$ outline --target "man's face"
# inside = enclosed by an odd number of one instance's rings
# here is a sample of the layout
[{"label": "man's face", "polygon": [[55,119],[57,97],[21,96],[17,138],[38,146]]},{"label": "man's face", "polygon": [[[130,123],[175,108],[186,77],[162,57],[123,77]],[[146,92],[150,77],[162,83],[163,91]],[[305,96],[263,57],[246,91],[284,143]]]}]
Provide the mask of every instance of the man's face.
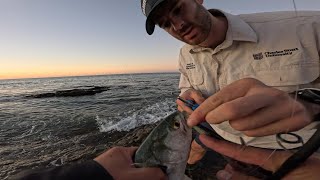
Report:
[{"label": "man's face", "polygon": [[196,0],[168,0],[160,5],[153,13],[151,17],[153,21],[170,34],[174,37],[188,44],[197,45],[203,42],[208,36],[211,28],[211,24],[210,13]]}]

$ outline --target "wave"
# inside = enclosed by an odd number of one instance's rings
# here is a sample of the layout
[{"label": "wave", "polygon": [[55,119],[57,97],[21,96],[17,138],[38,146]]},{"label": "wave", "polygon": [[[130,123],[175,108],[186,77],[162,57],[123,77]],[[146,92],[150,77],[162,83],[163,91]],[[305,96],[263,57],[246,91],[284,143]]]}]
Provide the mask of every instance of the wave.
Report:
[{"label": "wave", "polygon": [[[100,116],[96,116],[96,120],[99,127],[100,132],[119,131],[128,131],[137,127],[148,124],[152,124],[157,122],[164,118],[175,111],[176,111],[176,106],[175,102],[170,99],[165,99],[164,101],[155,103],[155,104],[150,105],[145,108],[133,111],[134,112],[126,112],[123,118],[123,115],[117,120],[104,119],[99,117]],[[130,114],[131,115],[126,115],[126,114]]]}]

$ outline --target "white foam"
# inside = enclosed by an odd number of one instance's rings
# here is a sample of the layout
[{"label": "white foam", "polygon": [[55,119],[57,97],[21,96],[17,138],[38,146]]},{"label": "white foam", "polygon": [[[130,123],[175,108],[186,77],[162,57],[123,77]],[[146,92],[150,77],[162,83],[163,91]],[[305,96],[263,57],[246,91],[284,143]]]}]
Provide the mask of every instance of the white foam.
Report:
[{"label": "white foam", "polygon": [[125,112],[124,115],[117,117],[113,118],[116,120],[104,119],[103,119],[98,116],[97,115],[96,120],[99,126],[100,131],[102,132],[106,132],[114,130],[119,131],[128,131],[136,127],[137,127],[148,124],[152,124],[164,118],[175,111],[176,110],[176,106],[175,102],[170,99],[165,99],[164,101],[153,104],[146,107],[145,108],[133,111]]}]

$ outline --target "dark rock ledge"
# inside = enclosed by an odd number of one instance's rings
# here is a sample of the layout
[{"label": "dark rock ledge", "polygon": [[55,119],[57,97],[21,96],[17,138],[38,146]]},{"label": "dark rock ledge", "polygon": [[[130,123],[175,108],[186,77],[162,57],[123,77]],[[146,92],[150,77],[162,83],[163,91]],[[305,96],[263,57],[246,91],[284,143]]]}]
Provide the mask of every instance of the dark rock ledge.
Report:
[{"label": "dark rock ledge", "polygon": [[93,87],[79,88],[64,90],[58,90],[54,92],[50,92],[35,94],[28,95],[25,97],[32,98],[40,98],[59,97],[73,97],[80,96],[93,95],[109,90],[109,87],[99,86],[95,86]]}]

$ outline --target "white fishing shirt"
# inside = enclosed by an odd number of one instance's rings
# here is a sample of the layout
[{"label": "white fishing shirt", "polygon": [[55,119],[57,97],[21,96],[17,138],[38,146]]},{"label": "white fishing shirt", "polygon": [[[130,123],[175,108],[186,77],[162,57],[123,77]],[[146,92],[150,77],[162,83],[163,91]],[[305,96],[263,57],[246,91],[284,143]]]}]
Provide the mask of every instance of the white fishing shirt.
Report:
[{"label": "white fishing shirt", "polygon": [[[257,79],[269,86],[288,92],[293,92],[300,88],[311,87],[320,88],[319,68],[320,36],[320,11],[280,12],[261,13],[238,15],[232,15],[221,11],[226,17],[228,21],[228,28],[225,41],[214,49],[188,45],[184,45],[180,50],[179,65],[179,70],[181,74],[179,86],[181,90],[181,94],[191,88],[198,90],[207,98],[234,81],[249,77]],[[216,132],[227,140],[240,144],[240,137],[242,137],[248,145],[265,148],[282,149],[276,141],[275,135],[262,137],[249,137],[231,127],[228,122],[215,125],[211,125]],[[315,131],[314,127],[315,122],[295,133],[301,136],[305,142],[312,136]],[[282,143],[288,148],[294,148],[302,145],[300,144],[290,144]],[[296,139],[287,137],[287,139],[295,140]]]}]

